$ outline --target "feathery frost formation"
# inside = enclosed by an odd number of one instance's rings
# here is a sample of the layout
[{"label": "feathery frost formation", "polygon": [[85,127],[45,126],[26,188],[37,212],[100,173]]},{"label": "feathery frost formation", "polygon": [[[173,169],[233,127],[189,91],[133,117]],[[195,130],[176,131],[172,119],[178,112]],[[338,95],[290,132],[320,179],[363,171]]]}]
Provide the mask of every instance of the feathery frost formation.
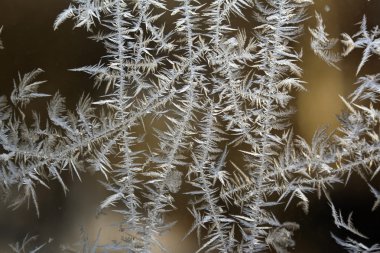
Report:
[{"label": "feathery frost formation", "polygon": [[[42,121],[36,112],[30,113],[25,107],[35,99],[44,99],[50,95],[37,92],[44,81],[36,81],[42,70],[38,69],[20,76],[9,99],[5,96],[0,96],[0,188],[12,207],[17,208],[25,202],[32,201],[39,216],[37,186],[49,187],[49,180],[58,180],[64,191],[69,190],[61,176],[62,172],[68,170],[82,180],[82,173],[90,169],[104,175],[104,185],[110,194],[99,206],[100,212],[114,205],[123,218],[119,225],[124,236],[106,245],[82,245],[82,252],[95,252],[98,248],[105,252],[156,252],[169,250],[160,240],[160,235],[176,224],[167,222],[167,217],[176,207],[176,198],[180,193],[188,197],[188,210],[194,218],[193,223],[184,237],[196,232],[199,244],[197,252],[265,252],[270,248],[278,252],[287,252],[297,244],[291,236],[300,226],[294,221],[280,221],[272,212],[274,206],[297,204],[306,214],[309,210],[308,196],[314,192],[327,197],[335,184],[347,181],[354,172],[368,182],[379,173],[380,146],[378,130],[380,115],[374,104],[378,101],[380,90],[380,74],[358,77],[358,87],[348,99],[341,98],[348,109],[339,117],[341,124],[338,135],[329,135],[324,128],[317,130],[311,143],[293,135],[291,117],[295,111],[291,104],[293,91],[304,91],[300,62],[303,52],[297,48],[297,41],[304,32],[303,23],[308,17],[305,12],[313,8],[311,0],[214,0],[203,3],[195,0],[177,0],[173,2],[158,0],[72,0],[71,5],[59,15],[54,24],[55,30],[68,19],[74,20],[74,27],[84,28],[93,33],[93,39],[102,43],[108,52],[97,64],[72,69],[88,73],[94,80],[94,86],[103,92],[102,96],[95,98],[83,95],[74,110],[66,109],[64,98],[58,92],[49,99],[46,121]],[[364,66],[371,56],[380,54],[379,31],[377,27],[368,31],[365,16],[358,33],[352,36],[343,33],[344,57],[355,49],[363,49],[363,55],[356,73],[364,72]],[[336,68],[341,57],[334,48],[338,40],[329,38],[320,14],[316,13],[317,26],[309,29],[311,36],[311,47],[317,56]],[[351,252],[374,252],[380,249],[376,244],[370,248],[349,238],[345,241],[333,235],[336,242]],[[354,228],[350,218],[347,224],[331,203],[335,224],[359,236],[364,236]],[[373,209],[379,205],[379,190],[369,183],[376,200]],[[231,149],[239,149],[239,155],[230,155]],[[21,248],[17,245],[11,247],[16,253]],[[236,24],[246,24],[246,31]]]}]

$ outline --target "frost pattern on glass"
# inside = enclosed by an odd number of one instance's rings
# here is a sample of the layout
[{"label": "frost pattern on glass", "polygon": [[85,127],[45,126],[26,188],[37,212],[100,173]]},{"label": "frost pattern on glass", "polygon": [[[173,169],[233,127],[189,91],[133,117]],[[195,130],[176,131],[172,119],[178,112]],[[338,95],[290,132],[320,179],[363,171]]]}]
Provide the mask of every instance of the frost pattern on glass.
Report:
[{"label": "frost pattern on glass", "polygon": [[[300,228],[296,221],[279,221],[271,211],[272,206],[297,204],[306,214],[309,210],[309,196],[313,193],[327,197],[335,184],[347,181],[353,173],[357,173],[367,182],[379,172],[380,149],[379,134],[379,112],[374,105],[379,99],[380,87],[379,74],[359,76],[357,88],[348,99],[341,97],[347,108],[339,117],[341,125],[338,134],[329,135],[325,127],[317,130],[311,143],[293,134],[291,118],[295,111],[292,105],[292,92],[304,90],[301,66],[302,52],[296,44],[302,33],[307,10],[313,8],[311,0],[214,0],[203,3],[195,0],[178,0],[174,3],[161,0],[72,0],[71,4],[57,18],[54,24],[55,30],[68,19],[74,20],[74,26],[93,32],[92,38],[104,44],[107,54],[97,63],[72,70],[88,73],[94,80],[94,86],[104,93],[98,97],[82,96],[75,109],[67,110],[64,97],[58,92],[49,98],[46,122],[35,112],[30,115],[25,107],[35,99],[45,99],[50,95],[37,92],[44,81],[37,81],[41,68],[19,76],[9,97],[0,96],[0,189],[2,194],[13,196],[7,200],[14,209],[31,200],[39,216],[37,187],[41,185],[48,188],[50,180],[58,180],[64,191],[69,190],[61,176],[61,171],[68,170],[82,180],[83,172],[91,170],[102,174],[109,195],[99,206],[100,211],[117,207],[115,211],[124,215],[118,226],[127,235],[101,247],[96,243],[89,245],[86,235],[81,246],[82,252],[94,252],[100,247],[103,251],[152,252],[153,248],[166,251],[158,236],[176,224],[167,222],[167,217],[176,206],[175,199],[181,193],[189,199],[187,209],[195,219],[186,236],[194,232],[198,237],[199,247],[197,252],[263,252],[270,248],[278,252],[287,252],[296,245],[292,234]],[[363,16],[359,32],[353,35],[343,34],[344,57],[356,48],[364,50],[356,74],[364,72],[364,65],[374,55],[380,55],[379,27],[369,29]],[[328,37],[321,15],[316,12],[317,26],[309,29],[311,33],[311,47],[318,56],[336,68],[341,57],[333,48],[339,41]],[[345,241],[333,235],[337,243],[353,252],[355,247],[366,252],[378,251],[379,245],[368,247],[349,238]],[[354,228],[350,216],[347,223],[331,203],[335,224],[361,236],[360,232]],[[378,187],[369,186],[376,199],[373,210],[379,205]],[[239,22],[251,24],[250,31],[236,26]],[[230,155],[232,149],[239,149],[239,155]],[[17,244],[11,248],[18,253],[21,246]],[[12,191],[15,187],[20,189],[16,196]],[[357,103],[362,100],[370,103]]]}]

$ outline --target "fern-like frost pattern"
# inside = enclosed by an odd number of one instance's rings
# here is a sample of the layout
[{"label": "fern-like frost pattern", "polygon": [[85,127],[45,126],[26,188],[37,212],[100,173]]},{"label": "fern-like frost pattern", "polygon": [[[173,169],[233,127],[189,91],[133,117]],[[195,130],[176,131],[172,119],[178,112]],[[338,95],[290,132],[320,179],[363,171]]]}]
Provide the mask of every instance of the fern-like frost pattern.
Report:
[{"label": "fern-like frost pattern", "polygon": [[[76,28],[84,28],[93,34],[91,38],[103,44],[107,53],[97,64],[71,69],[89,74],[94,80],[94,86],[104,93],[97,98],[82,95],[75,109],[67,109],[64,97],[58,92],[51,96],[37,91],[44,81],[37,81],[43,70],[37,69],[19,76],[9,97],[0,96],[0,188],[12,208],[17,208],[26,202],[32,202],[39,216],[37,186],[49,187],[49,180],[57,180],[65,192],[69,190],[61,175],[67,169],[81,180],[85,171],[92,170],[104,176],[103,184],[110,195],[99,204],[100,213],[112,207],[123,217],[119,225],[124,235],[120,240],[106,245],[88,244],[88,237],[80,247],[83,252],[94,252],[98,249],[108,252],[143,252],[170,251],[160,240],[160,234],[176,225],[167,221],[168,214],[176,208],[176,195],[183,194],[189,198],[187,209],[193,217],[193,223],[184,237],[196,232],[199,246],[196,252],[264,252],[270,248],[278,252],[289,252],[296,244],[292,234],[300,228],[296,221],[280,221],[272,212],[274,206],[282,205],[286,208],[294,202],[307,214],[310,207],[308,198],[313,192],[327,197],[335,184],[345,182],[356,172],[367,182],[375,198],[373,210],[378,207],[380,195],[377,187],[370,184],[369,180],[377,175],[380,156],[379,133],[379,112],[374,105],[379,100],[380,86],[379,74],[360,76],[357,88],[349,98],[341,98],[347,110],[338,117],[341,123],[338,134],[330,135],[325,127],[317,130],[310,144],[304,139],[293,134],[291,117],[296,110],[292,107],[293,91],[305,91],[300,64],[302,52],[297,45],[309,9],[313,8],[311,0],[214,0],[204,3],[194,0],[178,0],[169,3],[162,0],[72,0],[71,4],[55,19],[54,29],[71,18]],[[345,57],[354,49],[362,49],[363,53],[356,74],[363,72],[372,55],[380,55],[379,27],[369,30],[364,16],[355,35],[342,34]],[[317,26],[310,28],[312,51],[329,65],[337,68],[341,57],[335,48],[338,39],[328,38],[321,14],[316,13]],[[350,238],[344,240],[332,235],[336,242],[350,252],[378,252],[379,245],[368,247]],[[360,237],[365,238],[353,225],[350,214],[347,223],[331,202],[332,214],[336,225]],[[32,100],[49,98],[46,121],[26,107]],[[20,252],[25,246],[12,245],[13,252]],[[236,26],[239,22],[249,24],[249,30]],[[22,245],[27,244],[36,237],[26,237]],[[43,244],[31,252],[42,249]],[[165,18],[171,21],[163,25]]]}]

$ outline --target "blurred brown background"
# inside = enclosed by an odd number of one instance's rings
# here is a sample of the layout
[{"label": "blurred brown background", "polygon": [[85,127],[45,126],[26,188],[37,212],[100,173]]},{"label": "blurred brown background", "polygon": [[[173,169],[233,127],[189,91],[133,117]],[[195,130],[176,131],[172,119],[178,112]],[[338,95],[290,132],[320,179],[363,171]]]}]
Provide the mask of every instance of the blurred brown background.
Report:
[{"label": "blurred brown background", "polygon": [[[1,36],[5,49],[0,51],[0,95],[9,95],[12,89],[12,80],[17,78],[18,72],[25,73],[40,67],[46,72],[40,77],[49,81],[40,88],[43,92],[51,94],[58,90],[67,98],[68,107],[74,108],[76,102],[83,92],[92,91],[92,83],[86,74],[66,71],[68,69],[97,63],[104,53],[103,46],[87,39],[88,33],[80,29],[73,30],[70,22],[65,23],[57,31],[53,31],[53,23],[55,18],[70,2],[62,0],[0,0],[0,26],[4,26]],[[115,219],[112,214],[95,219],[96,208],[107,194],[97,182],[94,176],[83,176],[84,181],[80,182],[75,178],[71,179],[69,175],[65,175],[66,181],[70,183],[70,192],[65,196],[57,183],[50,183],[51,190],[39,189],[40,218],[37,218],[32,207],[28,211],[25,206],[15,211],[8,210],[5,204],[0,203],[0,252],[10,252],[7,244],[22,240],[27,233],[40,235],[41,242],[45,242],[51,238],[55,240],[42,252],[55,252],[60,243],[74,241],[78,238],[80,226],[84,226],[93,241],[100,226],[104,237],[115,238],[110,231],[117,230],[105,226]],[[298,93],[295,103],[298,110],[294,118],[295,132],[309,141],[317,128],[327,124],[332,132],[338,126],[336,116],[344,109],[338,95],[347,96],[354,87],[356,69],[362,52],[354,52],[340,64],[341,71],[329,67],[311,52],[309,44],[310,36],[303,36],[300,45],[304,51],[304,58],[301,64],[304,70],[307,92]],[[288,220],[300,222],[302,229],[295,234],[297,243],[295,252],[343,252],[330,237],[329,232],[333,231],[340,235],[334,227],[329,208],[326,202],[313,197],[311,204],[311,213],[307,216],[300,210],[292,207],[278,217],[284,221]],[[322,14],[328,31],[332,37],[338,37],[342,31],[352,35],[359,29],[355,24],[361,20],[364,13],[367,15],[369,28],[380,23],[380,0],[316,0],[315,9]],[[368,243],[380,242],[380,235],[378,231],[380,224],[379,212],[371,213],[372,198],[366,185],[357,180],[348,189],[340,185],[332,194],[336,207],[342,209],[346,218],[350,210],[354,211],[354,222],[361,231],[372,238]],[[177,227],[181,232],[174,230],[165,239],[176,245],[177,253],[187,252],[190,246],[180,242],[181,236],[189,227]],[[378,61],[372,59],[361,72],[373,74],[380,71]],[[45,110],[47,101],[34,103],[36,110]],[[187,213],[178,213],[179,219],[192,219]],[[308,25],[314,26],[313,10],[311,10]],[[191,224],[191,220],[186,220],[184,224]]]}]

